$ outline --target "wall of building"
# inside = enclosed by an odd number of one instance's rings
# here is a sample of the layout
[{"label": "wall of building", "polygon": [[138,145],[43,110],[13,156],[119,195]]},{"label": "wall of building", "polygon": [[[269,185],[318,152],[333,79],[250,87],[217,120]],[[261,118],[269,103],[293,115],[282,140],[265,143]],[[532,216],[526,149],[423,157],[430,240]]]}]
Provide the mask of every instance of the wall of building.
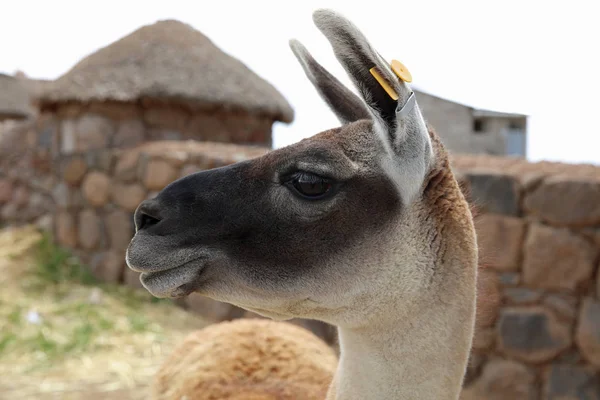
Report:
[{"label": "wall of building", "polygon": [[[485,287],[485,298],[480,299],[480,305],[486,313],[479,322],[473,345],[473,350],[464,399],[600,399],[600,278],[598,271],[600,260],[600,168],[591,166],[573,166],[554,163],[530,163],[504,158],[460,156],[454,158],[454,166],[460,174],[472,202],[481,214],[476,219],[481,264],[485,266],[482,277]],[[489,304],[496,295],[500,302]]]},{"label": "wall of building", "polygon": [[505,117],[489,116],[482,118],[484,129],[480,132],[474,132],[475,119],[473,115],[473,109],[464,105],[443,99],[423,92],[415,91],[418,103],[426,120],[436,131],[442,139],[446,147],[453,153],[505,155],[507,147],[505,135],[511,124],[522,126],[525,131],[525,118],[510,119]]},{"label": "wall of building", "polygon": [[271,147],[271,128],[273,121],[269,118],[241,112],[228,111],[221,109],[205,110],[201,109],[193,110],[177,105],[148,102],[130,103],[105,102],[86,104],[77,103],[60,105],[52,109],[44,109],[41,117],[49,120],[46,130],[39,136],[40,146],[51,146],[54,154],[65,154],[105,148],[131,148],[148,141],[159,140],[185,140],[190,139],[206,141],[259,145]]}]

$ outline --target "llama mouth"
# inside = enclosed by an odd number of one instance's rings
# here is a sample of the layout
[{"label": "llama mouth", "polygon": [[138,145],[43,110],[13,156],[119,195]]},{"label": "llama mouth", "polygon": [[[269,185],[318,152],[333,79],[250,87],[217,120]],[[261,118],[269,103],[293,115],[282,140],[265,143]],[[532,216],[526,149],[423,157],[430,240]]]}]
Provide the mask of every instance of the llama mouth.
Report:
[{"label": "llama mouth", "polygon": [[184,297],[195,291],[200,286],[200,276],[203,269],[203,265],[199,265],[192,260],[180,266],[155,272],[142,272],[140,276],[140,280],[143,286],[154,296],[160,298],[175,298]]}]

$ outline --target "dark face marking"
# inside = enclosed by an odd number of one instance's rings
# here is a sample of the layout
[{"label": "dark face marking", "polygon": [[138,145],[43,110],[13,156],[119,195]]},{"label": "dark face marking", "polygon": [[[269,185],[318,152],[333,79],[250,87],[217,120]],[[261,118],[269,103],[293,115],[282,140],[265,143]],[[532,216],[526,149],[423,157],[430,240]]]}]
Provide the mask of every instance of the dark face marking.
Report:
[{"label": "dark face marking", "polygon": [[[136,213],[137,233],[128,250],[128,264],[135,269],[146,272],[169,270],[164,278],[154,274],[155,281],[171,279],[178,266],[187,263],[181,270],[186,276],[182,281],[172,280],[185,288],[169,287],[168,291],[181,295],[193,290],[203,292],[212,280],[239,279],[252,290],[283,290],[310,276],[317,279],[325,273],[331,259],[351,248],[356,243],[383,229],[400,209],[398,196],[391,182],[372,166],[360,165],[358,171],[355,166],[361,151],[344,146],[353,127],[328,132],[286,148],[274,151],[260,158],[193,174],[175,181],[162,190],[156,198],[142,203]],[[299,172],[325,177],[333,186],[331,194],[315,200],[300,197],[289,185],[289,178]],[[155,284],[149,279],[145,282],[152,293],[163,295],[164,282]],[[341,139],[337,143],[332,137]]]}]

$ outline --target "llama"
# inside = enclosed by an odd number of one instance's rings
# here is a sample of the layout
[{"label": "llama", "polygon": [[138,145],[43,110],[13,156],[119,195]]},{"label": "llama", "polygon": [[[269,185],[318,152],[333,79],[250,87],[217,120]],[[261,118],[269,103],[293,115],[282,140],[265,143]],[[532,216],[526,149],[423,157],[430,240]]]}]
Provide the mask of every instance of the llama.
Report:
[{"label": "llama", "polygon": [[315,61],[296,40],[290,43],[313,84],[341,121],[342,125],[258,158],[187,176],[168,185],[153,199],[142,202],[135,213],[136,233],[125,255],[130,268],[140,273],[145,288],[156,297],[181,297],[193,292],[278,320],[301,318],[320,320],[338,326],[340,359],[326,399],[457,399],[461,390],[474,329],[477,269],[477,245],[471,212],[449,165],[448,156],[435,132],[427,127],[409,85],[397,76],[351,21],[330,10],[316,10],[312,20],[332,45],[333,51],[360,92],[360,99]]}]

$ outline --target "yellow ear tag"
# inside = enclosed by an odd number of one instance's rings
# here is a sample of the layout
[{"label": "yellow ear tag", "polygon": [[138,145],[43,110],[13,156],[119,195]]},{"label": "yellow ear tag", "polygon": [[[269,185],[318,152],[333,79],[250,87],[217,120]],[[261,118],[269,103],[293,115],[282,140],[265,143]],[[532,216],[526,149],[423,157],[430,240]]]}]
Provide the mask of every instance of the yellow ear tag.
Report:
[{"label": "yellow ear tag", "polygon": [[391,65],[391,67],[392,71],[396,74],[398,78],[405,82],[412,82],[412,76],[411,74],[406,67],[406,66],[397,60],[392,60]]},{"label": "yellow ear tag", "polygon": [[399,96],[393,88],[385,81],[381,75],[377,72],[376,67],[374,67],[369,70],[372,75],[378,82],[387,93],[393,100],[398,100]]}]

